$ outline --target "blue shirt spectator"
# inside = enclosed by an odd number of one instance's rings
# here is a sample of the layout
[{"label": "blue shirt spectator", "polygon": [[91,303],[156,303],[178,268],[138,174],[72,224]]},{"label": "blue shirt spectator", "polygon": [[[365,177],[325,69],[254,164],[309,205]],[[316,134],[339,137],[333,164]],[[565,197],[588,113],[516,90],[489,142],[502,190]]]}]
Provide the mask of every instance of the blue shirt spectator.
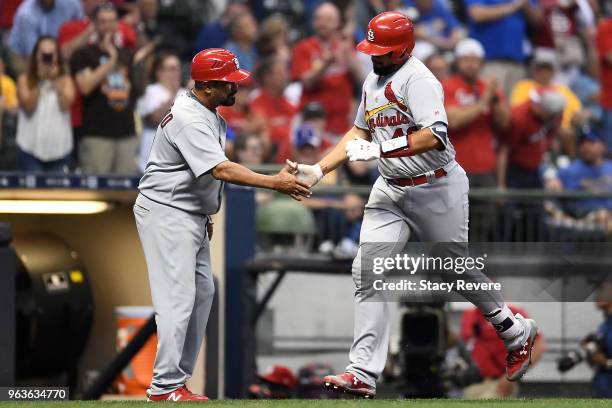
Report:
[{"label": "blue shirt spectator", "polygon": [[225,26],[219,21],[215,21],[203,26],[198,33],[196,39],[194,52],[196,53],[204,49],[211,48],[222,48],[229,36]]},{"label": "blue shirt spectator", "polygon": [[[526,57],[524,46],[527,32],[527,22],[520,0],[464,0],[468,12],[470,37],[479,41],[485,47],[486,60],[511,60],[517,62],[523,62]],[[473,9],[474,6],[486,6],[500,10],[498,18],[476,16]],[[528,0],[532,6],[537,6],[537,0]]]},{"label": "blue shirt spectator", "polygon": [[25,0],[19,7],[14,18],[13,26],[9,35],[8,44],[14,53],[22,57],[26,57],[31,54],[35,44],[40,37],[45,36],[57,37],[59,28],[63,23],[68,21],[82,18],[84,14],[79,0]]},{"label": "blue shirt spectator", "polygon": [[431,37],[439,37],[450,38],[454,30],[459,28],[459,23],[445,3],[441,0],[404,0],[404,3],[407,8],[414,8],[418,13],[417,17],[412,21],[418,26],[423,27],[425,33]]},{"label": "blue shirt spectator", "polygon": [[[575,191],[607,192],[612,191],[612,160],[604,159],[605,150],[605,146],[599,135],[591,132],[584,135],[580,145],[580,158],[575,160],[567,167],[558,171],[558,177],[562,184],[564,190]],[[578,215],[585,215],[590,212],[600,209],[607,209],[612,210],[612,199],[606,198],[596,199],[589,199],[573,200],[567,204],[568,209],[572,210]]]},{"label": "blue shirt spectator", "polygon": [[601,87],[598,81],[584,72],[581,72],[576,79],[572,82],[571,87],[572,90],[580,100],[584,109],[588,110],[591,113],[593,121],[600,121],[603,116],[602,106],[598,103],[598,98],[601,91]]}]

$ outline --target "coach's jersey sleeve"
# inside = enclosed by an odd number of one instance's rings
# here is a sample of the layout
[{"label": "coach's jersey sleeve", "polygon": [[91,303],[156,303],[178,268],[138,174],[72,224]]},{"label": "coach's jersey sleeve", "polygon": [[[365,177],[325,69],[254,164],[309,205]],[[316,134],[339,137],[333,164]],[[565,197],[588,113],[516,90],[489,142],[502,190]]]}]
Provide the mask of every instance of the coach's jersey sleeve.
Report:
[{"label": "coach's jersey sleeve", "polygon": [[208,172],[220,163],[228,160],[222,147],[219,135],[214,132],[212,127],[209,123],[203,122],[196,122],[185,125],[180,131],[174,139],[174,142],[196,178]]}]

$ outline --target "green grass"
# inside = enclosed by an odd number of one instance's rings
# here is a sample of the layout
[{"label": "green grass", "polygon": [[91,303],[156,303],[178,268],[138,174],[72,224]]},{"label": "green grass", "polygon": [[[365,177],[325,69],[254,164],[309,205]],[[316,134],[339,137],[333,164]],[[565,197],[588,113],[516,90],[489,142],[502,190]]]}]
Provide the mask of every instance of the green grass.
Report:
[{"label": "green grass", "polygon": [[[355,408],[359,407],[382,408],[392,407],[397,408],[403,407],[410,408],[462,408],[515,407],[538,408],[563,408],[592,407],[597,408],[612,407],[612,400],[574,399],[519,399],[479,401],[457,400],[384,400],[380,399],[368,401],[357,399],[355,400],[234,400],[213,401],[206,403],[205,407],[232,408],[244,407],[251,408],[308,408],[312,407],[329,408]],[[73,408],[151,408],[152,404],[141,401],[71,401],[67,402],[6,402],[0,403],[0,408],[41,408],[45,407],[54,408],[62,407]],[[167,405],[172,403],[163,403]]]}]

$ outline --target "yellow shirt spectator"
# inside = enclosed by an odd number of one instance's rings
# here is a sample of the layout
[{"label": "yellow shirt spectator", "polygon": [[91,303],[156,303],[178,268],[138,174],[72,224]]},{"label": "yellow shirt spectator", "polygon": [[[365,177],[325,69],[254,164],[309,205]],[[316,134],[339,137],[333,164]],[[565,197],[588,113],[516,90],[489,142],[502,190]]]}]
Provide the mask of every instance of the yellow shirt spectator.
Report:
[{"label": "yellow shirt spectator", "polygon": [[16,91],[16,87],[15,83],[11,78],[6,75],[2,75],[0,78],[0,95],[4,97],[4,109],[10,109],[15,110],[18,106]]},{"label": "yellow shirt spectator", "polygon": [[[546,88],[553,88],[562,94],[566,100],[566,105],[563,112],[561,126],[568,129],[571,125],[571,121],[574,115],[582,109],[581,103],[577,96],[565,85],[551,85]],[[510,101],[512,106],[521,104],[528,100],[531,92],[534,89],[540,88],[542,86],[533,80],[530,79],[517,82],[513,89]]]}]

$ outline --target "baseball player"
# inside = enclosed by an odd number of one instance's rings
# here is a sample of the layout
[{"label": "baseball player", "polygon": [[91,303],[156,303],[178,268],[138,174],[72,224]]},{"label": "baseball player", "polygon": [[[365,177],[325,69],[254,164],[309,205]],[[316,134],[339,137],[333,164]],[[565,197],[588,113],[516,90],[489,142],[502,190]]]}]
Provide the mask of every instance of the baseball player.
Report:
[{"label": "baseball player", "polygon": [[152,381],[148,393],[148,401],[206,401],[207,397],[191,393],[185,386],[186,381],[191,377],[204,334],[214,294],[209,247],[212,231],[210,215],[216,213],[221,205],[223,182],[273,189],[298,199],[310,195],[309,186],[284,169],[274,176],[261,175],[228,160],[224,152],[226,137],[226,123],[216,110],[218,106],[234,105],[238,82],[250,77],[249,72],[239,68],[238,60],[231,52],[221,49],[206,49],[196,54],[191,64],[191,76],[195,82],[194,89],[178,96],[170,110],[159,124],[144,173],[139,185],[140,192],[134,206],[135,218],[146,261],[157,326],[158,344]]},{"label": "baseball player", "polygon": [[[468,243],[468,180],[464,170],[456,163],[454,148],[447,136],[447,118],[444,106],[442,86],[422,62],[410,55],[414,46],[413,23],[399,12],[385,12],[370,20],[366,39],[357,45],[358,51],[371,55],[373,70],[364,81],[361,101],[353,126],[329,154],[317,164],[312,166],[288,162],[297,172],[299,177],[314,185],[325,175],[347,161],[362,161],[377,160],[380,176],[373,186],[365,211],[360,236],[359,252],[353,263],[352,272],[356,287],[354,317],[354,342],[350,351],[350,362],[344,374],[324,377],[326,388],[368,397],[375,396],[376,382],[385,366],[389,337],[388,303],[372,301],[372,285],[359,277],[364,276],[361,259],[368,259],[367,243],[391,242],[403,247],[413,233],[420,241]],[[534,321],[512,313],[498,292],[474,292],[462,294],[479,308],[488,321],[493,324],[508,350],[506,374],[510,380],[517,380],[525,373],[529,365],[537,328]],[[491,282],[481,272],[471,271],[468,278],[478,282]],[[452,256],[466,256],[460,252],[446,254]]]}]

